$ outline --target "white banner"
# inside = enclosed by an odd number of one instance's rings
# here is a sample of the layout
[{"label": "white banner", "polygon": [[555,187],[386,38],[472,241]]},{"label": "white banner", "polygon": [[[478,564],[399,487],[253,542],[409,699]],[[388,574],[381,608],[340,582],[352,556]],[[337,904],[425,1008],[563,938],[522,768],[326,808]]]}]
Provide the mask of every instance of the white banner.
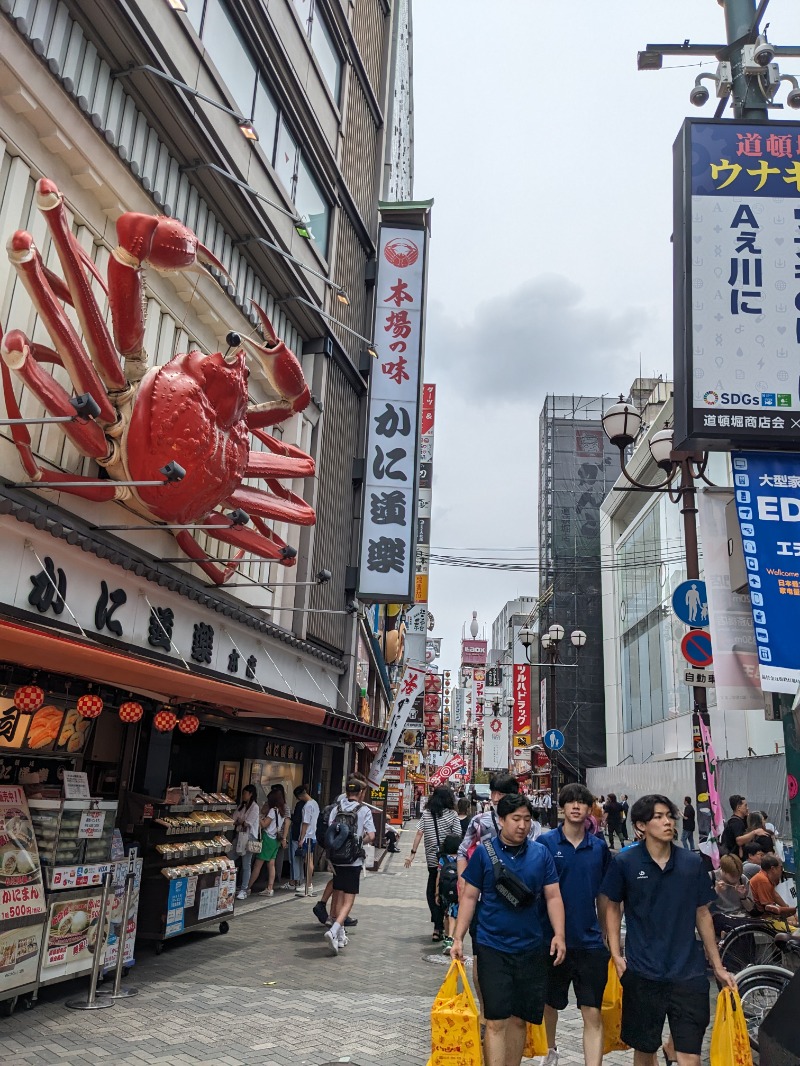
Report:
[{"label": "white banner", "polygon": [[450,757],[445,764],[432,774],[429,780],[429,784],[434,787],[448,782],[450,778],[466,765],[465,761],[459,753]]},{"label": "white banner", "polygon": [[386,739],[376,755],[368,775],[368,781],[374,787],[378,787],[381,783],[390,758],[399,740],[415,699],[423,692],[426,670],[425,666],[406,662],[403,676],[393,702],[391,716],[387,731]]},{"label": "white banner", "polygon": [[713,674],[715,679],[717,707],[720,711],[764,708],[764,700],[761,688],[753,620],[749,595],[731,592],[726,519],[726,507],[733,500],[734,490],[727,492],[701,490],[698,498],[701,541],[703,546],[703,563],[709,610],[709,626],[713,650]]},{"label": "white banner", "polygon": [[509,767],[509,718],[505,716],[494,716],[488,707],[483,726],[483,770],[507,771]]}]

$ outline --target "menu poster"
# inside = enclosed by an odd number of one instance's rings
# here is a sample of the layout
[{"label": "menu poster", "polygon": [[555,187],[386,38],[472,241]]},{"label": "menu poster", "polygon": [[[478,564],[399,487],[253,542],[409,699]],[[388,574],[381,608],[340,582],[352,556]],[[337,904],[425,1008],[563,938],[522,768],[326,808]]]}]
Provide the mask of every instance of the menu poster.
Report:
[{"label": "menu poster", "polygon": [[134,879],[129,908],[126,916],[124,909],[126,882],[130,867],[127,859],[114,864],[114,874],[109,902],[110,914],[109,922],[110,930],[103,962],[103,971],[107,972],[116,966],[120,938],[124,937],[124,951],[123,960],[125,965],[132,965],[134,960],[134,946],[136,935],[143,859],[136,859],[134,865]]},{"label": "menu poster", "polygon": [[219,884],[217,905],[219,914],[233,911],[236,891],[236,873],[235,868],[226,868],[221,871]]},{"label": "menu poster", "polygon": [[78,771],[65,771],[63,775],[63,785],[64,795],[66,799],[90,799],[90,792],[87,773]]},{"label": "menu poster", "polygon": [[165,936],[170,937],[184,931],[184,909],[186,905],[188,878],[183,877],[172,880],[169,883],[165,929]]},{"label": "menu poster", "polygon": [[40,863],[36,840],[24,791],[21,786],[0,786],[0,926],[7,921],[44,913],[45,904]]},{"label": "menu poster", "polygon": [[[91,967],[97,946],[102,893],[98,891],[93,894],[71,894],[70,898],[60,896],[50,901],[45,933],[45,941],[41,961],[41,979],[43,983],[71,974],[77,975],[88,971]],[[107,913],[103,941],[107,940],[110,919]]]},{"label": "menu poster", "polygon": [[217,906],[219,891],[217,884],[207,889],[201,889],[199,897],[198,914],[198,921],[213,917],[217,912]]},{"label": "menu poster", "polygon": [[40,920],[39,924],[30,924],[24,927],[12,929],[0,935],[0,998],[4,998],[12,990],[35,982],[43,930],[43,924]]}]

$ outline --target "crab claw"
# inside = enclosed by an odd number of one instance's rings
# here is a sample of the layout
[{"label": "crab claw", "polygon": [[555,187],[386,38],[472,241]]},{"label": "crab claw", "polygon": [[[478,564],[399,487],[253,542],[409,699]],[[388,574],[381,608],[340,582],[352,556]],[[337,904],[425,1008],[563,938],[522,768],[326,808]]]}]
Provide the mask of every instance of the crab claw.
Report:
[{"label": "crab claw", "polygon": [[[279,339],[266,313],[260,306],[253,302],[270,345],[263,345],[249,338],[242,338],[241,344],[258,360],[272,389],[279,397],[279,402],[253,406],[248,409],[248,423],[252,426],[263,426],[284,420],[292,414],[304,410],[311,398],[299,361],[283,341]],[[257,418],[261,411],[267,414],[267,421]]]}]

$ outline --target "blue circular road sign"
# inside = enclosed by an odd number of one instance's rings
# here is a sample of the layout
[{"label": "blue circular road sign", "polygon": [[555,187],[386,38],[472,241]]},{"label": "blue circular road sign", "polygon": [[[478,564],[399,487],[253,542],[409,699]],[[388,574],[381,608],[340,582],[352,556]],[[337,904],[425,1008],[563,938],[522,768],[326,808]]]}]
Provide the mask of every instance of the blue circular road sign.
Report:
[{"label": "blue circular road sign", "polygon": [[697,579],[681,582],[672,594],[672,607],[675,614],[682,622],[693,627],[708,627],[708,606],[705,581]]},{"label": "blue circular road sign", "polygon": [[543,738],[544,745],[550,750],[557,751],[564,747],[565,739],[563,733],[556,729],[548,729]]}]

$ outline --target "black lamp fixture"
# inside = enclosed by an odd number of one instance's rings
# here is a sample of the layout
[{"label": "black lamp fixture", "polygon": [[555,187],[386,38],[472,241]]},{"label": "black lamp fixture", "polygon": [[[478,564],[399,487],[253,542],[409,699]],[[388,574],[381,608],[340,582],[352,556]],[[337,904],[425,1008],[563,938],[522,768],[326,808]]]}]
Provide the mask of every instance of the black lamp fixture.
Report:
[{"label": "black lamp fixture", "polygon": [[[258,135],[251,118],[247,118],[241,115],[236,111],[206,95],[184,82],[148,64],[131,66],[125,70],[112,73],[112,79],[128,77],[136,73],[144,72],[161,79],[180,89],[190,95],[232,116],[236,121],[243,135],[249,140],[258,141]],[[181,8],[175,10],[186,10],[185,5]]]},{"label": "black lamp fixture", "polygon": [[37,418],[12,418],[0,419],[0,426],[51,424],[78,421],[84,422],[100,415],[100,408],[95,399],[88,392],[78,396],[70,398],[69,402],[75,411],[75,415],[48,416]]},{"label": "black lamp fixture", "polygon": [[276,302],[280,305],[294,301],[302,304],[306,306],[334,325],[360,340],[365,342],[367,353],[374,358],[378,358],[377,350],[375,341],[360,334],[356,331],[345,325],[329,314],[323,311],[310,301],[300,296],[292,295]]},{"label": "black lamp fixture", "polygon": [[308,219],[303,217],[270,199],[252,186],[223,168],[216,164],[205,162],[198,162],[193,164],[180,167],[181,173],[193,173],[202,169],[209,170],[242,189],[286,216],[292,219],[296,233],[304,239],[313,240],[314,236],[308,223]]},{"label": "black lamp fixture", "polygon": [[280,248],[277,244],[262,237],[251,236],[235,242],[232,247],[236,248],[250,244],[258,244],[268,248],[289,261],[297,265],[307,273],[321,280],[325,285],[334,290],[336,299],[345,306],[350,306],[349,296],[344,288],[321,273],[308,266],[299,259]]}]

